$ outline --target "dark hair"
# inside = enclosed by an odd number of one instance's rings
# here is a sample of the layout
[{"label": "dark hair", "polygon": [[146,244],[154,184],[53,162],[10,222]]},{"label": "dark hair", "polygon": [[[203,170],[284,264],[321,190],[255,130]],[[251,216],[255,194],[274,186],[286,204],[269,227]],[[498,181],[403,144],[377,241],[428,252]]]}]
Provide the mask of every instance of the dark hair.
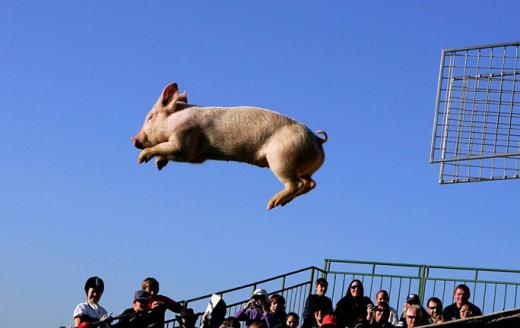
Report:
[{"label": "dark hair", "polygon": [[379,290],[376,294],[376,298],[377,296],[377,295],[381,294],[381,293],[385,295],[386,300],[389,300],[389,295],[387,291],[383,289]]},{"label": "dark hair", "polygon": [[289,312],[288,314],[287,312],[286,319],[290,316],[292,316],[296,318],[298,322],[299,320],[300,319],[298,314],[294,312]]},{"label": "dark hair", "polygon": [[278,294],[273,294],[269,296],[269,302],[273,302],[271,301],[276,300],[282,308],[285,307],[286,302],[284,297],[282,295]]},{"label": "dark hair", "polygon": [[457,289],[461,289],[464,290],[467,294],[469,299],[470,294],[470,290],[468,286],[465,284],[460,284],[455,288],[455,292]]},{"label": "dark hair", "polygon": [[87,294],[88,294],[89,289],[92,288],[97,291],[101,293],[103,293],[104,289],[104,283],[102,279],[96,276],[95,276],[88,278],[86,282],[84,287],[86,295]]},{"label": "dark hair", "polygon": [[142,290],[146,290],[148,287],[150,290],[154,290],[157,294],[159,291],[159,283],[156,279],[152,277],[149,277],[144,279],[141,285]]},{"label": "dark hair", "polygon": [[316,280],[316,285],[321,285],[325,287],[326,288],[328,287],[328,283],[326,279],[324,278],[320,278]]},{"label": "dark hair", "polygon": [[240,328],[240,322],[234,317],[228,317],[222,322],[222,326],[230,327],[235,328]]},{"label": "dark hair", "polygon": [[347,293],[348,298],[352,298],[353,297],[350,290],[354,282],[358,282],[360,286],[361,296],[361,297],[364,296],[364,289],[362,281],[361,281],[358,279],[353,279],[349,285],[349,289]]},{"label": "dark hair", "polygon": [[426,303],[427,308],[428,307],[430,302],[432,301],[436,303],[437,305],[437,309],[442,311],[443,307],[442,301],[439,298],[435,297],[430,297]]}]

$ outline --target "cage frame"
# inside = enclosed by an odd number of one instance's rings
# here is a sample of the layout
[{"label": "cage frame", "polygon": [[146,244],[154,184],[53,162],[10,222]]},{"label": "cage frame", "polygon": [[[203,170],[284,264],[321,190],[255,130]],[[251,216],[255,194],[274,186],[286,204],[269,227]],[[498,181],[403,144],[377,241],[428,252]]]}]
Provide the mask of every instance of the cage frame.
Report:
[{"label": "cage frame", "polygon": [[[439,177],[439,184],[516,179],[520,178],[520,41],[447,49],[442,49],[439,70],[430,152],[430,164],[440,164]],[[502,120],[509,119],[507,133],[499,133],[504,129]],[[494,66],[497,59],[502,61],[501,66]],[[513,125],[519,134],[511,134]],[[481,135],[480,142],[473,137],[477,134]],[[511,99],[502,101],[504,93]],[[466,121],[467,114],[473,118],[471,122]],[[502,48],[502,55],[493,55]],[[480,63],[489,60],[489,67]],[[480,147],[480,151],[473,150],[473,146]],[[508,166],[508,162],[514,162],[514,167]],[[510,111],[500,112],[508,106]],[[497,152],[498,147],[506,150]],[[481,82],[487,88],[480,88]],[[499,82],[498,89],[493,88]],[[475,117],[484,120],[478,122]],[[487,144],[493,137],[493,143]],[[471,60],[476,61],[472,67]],[[468,97],[469,91],[474,93]],[[505,142],[503,146],[497,142]],[[495,112],[488,109],[495,108]],[[468,103],[471,108],[467,109]]]}]

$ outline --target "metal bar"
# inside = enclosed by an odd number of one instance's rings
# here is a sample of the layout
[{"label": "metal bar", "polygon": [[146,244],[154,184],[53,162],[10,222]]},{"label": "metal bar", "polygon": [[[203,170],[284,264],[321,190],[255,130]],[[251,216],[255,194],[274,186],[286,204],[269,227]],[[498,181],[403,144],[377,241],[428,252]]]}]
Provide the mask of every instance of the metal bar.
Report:
[{"label": "metal bar", "polygon": [[468,156],[458,158],[454,158],[437,160],[431,163],[445,163],[461,161],[467,161],[484,159],[499,158],[504,157],[502,158],[520,156],[520,152],[516,152],[512,153],[502,153],[490,155]]},{"label": "metal bar", "polygon": [[484,283],[484,287],[483,302],[483,306],[482,311],[484,311],[485,305],[486,303],[485,302],[487,291],[487,283]]},{"label": "metal bar", "polygon": [[440,100],[442,89],[442,83],[443,73],[445,58],[445,52],[443,49],[441,52],[441,58],[439,72],[438,81],[438,85],[437,89],[435,109],[433,125],[432,134],[431,146],[430,157],[430,162],[432,163],[435,157],[435,144],[437,133],[437,123],[439,112],[440,104]]},{"label": "metal bar", "polygon": [[506,283],[504,286],[505,290],[504,291],[504,297],[502,310],[505,310],[506,306],[507,294],[508,285]]},{"label": "metal bar", "polygon": [[475,50],[485,48],[507,47],[510,46],[520,46],[520,41],[516,41],[514,42],[499,43],[493,44],[489,44],[477,46],[472,46],[460,48],[445,49],[444,51],[447,53],[463,51],[471,50]]}]

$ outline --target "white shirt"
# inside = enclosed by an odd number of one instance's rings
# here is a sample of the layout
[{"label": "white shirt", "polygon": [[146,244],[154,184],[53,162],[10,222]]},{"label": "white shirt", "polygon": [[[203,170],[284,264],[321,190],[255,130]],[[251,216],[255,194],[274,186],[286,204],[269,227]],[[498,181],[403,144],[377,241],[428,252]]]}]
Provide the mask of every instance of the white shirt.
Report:
[{"label": "white shirt", "polygon": [[103,315],[107,315],[107,312],[102,306],[88,303],[89,302],[84,302],[86,303],[80,303],[74,310],[73,318],[84,316],[87,316],[93,319],[95,319],[100,320]]}]

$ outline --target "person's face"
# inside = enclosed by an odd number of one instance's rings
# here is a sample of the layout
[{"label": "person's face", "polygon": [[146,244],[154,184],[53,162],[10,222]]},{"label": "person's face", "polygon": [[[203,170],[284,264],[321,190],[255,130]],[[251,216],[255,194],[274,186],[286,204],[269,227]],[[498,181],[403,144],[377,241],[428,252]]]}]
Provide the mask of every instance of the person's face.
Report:
[{"label": "person's face", "polygon": [[143,290],[145,291],[149,293],[149,294],[153,296],[158,294],[158,290],[155,288],[153,288],[149,286],[148,286]]},{"label": "person's face", "polygon": [[430,301],[427,306],[427,313],[431,316],[436,315],[437,313],[438,306],[437,302],[433,301]]},{"label": "person's face", "polygon": [[297,328],[299,324],[297,318],[291,315],[287,317],[286,324],[289,328]]},{"label": "person's face", "polygon": [[279,309],[279,304],[278,300],[274,299],[272,299],[271,302],[270,306],[270,310],[272,313],[276,313]]},{"label": "person's face", "polygon": [[134,301],[134,305],[133,307],[136,312],[141,312],[145,311],[148,300],[136,300]]},{"label": "person's face", "polygon": [[87,299],[89,303],[92,303],[97,304],[99,301],[103,293],[93,288],[89,288],[88,292],[87,293]]},{"label": "person's face", "polygon": [[388,298],[387,298],[385,293],[378,293],[376,296],[376,304],[378,304],[382,302],[388,303]]},{"label": "person's face", "polygon": [[417,310],[416,308],[409,308],[407,311],[406,315],[406,319],[407,327],[410,328],[417,327],[419,324],[419,320]]},{"label": "person's face", "polygon": [[354,281],[356,282],[353,282],[350,288],[351,295],[354,297],[358,297],[362,296],[361,291],[361,286],[362,286],[360,282]]},{"label": "person's face", "polygon": [[461,306],[460,313],[460,318],[463,319],[467,318],[472,316],[472,313],[469,308],[469,305],[465,304]]},{"label": "person's face", "polygon": [[461,305],[468,302],[469,296],[464,289],[456,289],[454,295],[455,301],[458,307],[463,306]]},{"label": "person's face", "polygon": [[322,326],[323,314],[321,310],[318,310],[314,312],[314,317],[316,322],[318,326]]},{"label": "person's face", "polygon": [[326,294],[327,288],[326,286],[325,288],[325,286],[321,284],[317,284],[316,287],[316,294],[320,296],[324,296]]}]

